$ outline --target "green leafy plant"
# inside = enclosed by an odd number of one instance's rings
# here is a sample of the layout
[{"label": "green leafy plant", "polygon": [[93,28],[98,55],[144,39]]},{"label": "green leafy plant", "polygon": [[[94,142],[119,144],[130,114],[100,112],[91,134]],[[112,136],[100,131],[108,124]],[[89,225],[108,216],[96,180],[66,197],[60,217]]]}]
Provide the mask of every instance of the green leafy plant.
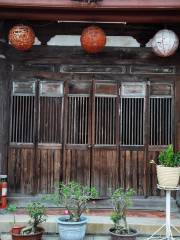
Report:
[{"label": "green leafy plant", "polygon": [[55,190],[55,192],[49,196],[46,197],[46,200],[50,200],[54,202],[57,206],[64,206],[66,209],[65,213],[69,215],[69,217],[68,221],[79,221],[81,216],[83,212],[87,210],[87,204],[89,200],[96,198],[98,194],[97,193],[96,189],[93,187],[91,188],[87,186],[84,186],[76,182],[73,181],[66,184],[62,183],[59,183]]},{"label": "green leafy plant", "polygon": [[[166,167],[176,167],[180,166],[180,152],[175,153],[173,149],[173,145],[168,145],[166,149],[164,151],[160,152],[160,153],[158,157],[158,164],[163,166]],[[150,163],[155,163],[154,160],[151,160]]]},{"label": "green leafy plant", "polygon": [[27,211],[31,219],[31,222],[34,228],[35,230],[39,224],[46,221],[46,217],[45,213],[46,209],[44,205],[39,202],[31,202],[33,203],[29,203],[27,207]]},{"label": "green leafy plant", "polygon": [[125,189],[119,188],[115,190],[116,191],[112,194],[111,198],[113,206],[113,211],[111,215],[111,220],[113,221],[114,225],[113,232],[117,234],[129,234],[130,232],[129,226],[128,226],[126,218],[128,206],[129,208],[132,204],[132,197],[135,193],[136,192],[132,189],[128,189],[127,191],[123,190]]},{"label": "green leafy plant", "polygon": [[34,233],[38,231],[38,225],[46,221],[46,217],[45,213],[46,209],[44,205],[39,202],[33,202],[28,204],[26,210],[27,208],[28,215],[29,215],[31,219],[30,218],[29,226],[26,227],[21,230],[21,234],[27,234]]}]

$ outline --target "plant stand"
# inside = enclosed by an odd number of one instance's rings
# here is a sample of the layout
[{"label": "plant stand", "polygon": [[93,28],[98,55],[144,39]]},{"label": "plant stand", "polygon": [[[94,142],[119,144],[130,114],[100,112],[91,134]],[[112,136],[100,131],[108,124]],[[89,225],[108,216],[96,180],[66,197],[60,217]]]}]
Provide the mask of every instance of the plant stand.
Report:
[{"label": "plant stand", "polygon": [[[165,190],[166,192],[166,221],[164,225],[162,226],[150,236],[147,240],[158,238],[159,239],[165,239],[169,240],[174,239],[172,233],[171,229],[174,229],[176,232],[180,234],[180,232],[177,228],[172,225],[171,224],[171,218],[170,220],[171,211],[170,207],[171,191],[176,191],[180,190],[180,186],[174,187],[167,187],[159,185],[157,185],[157,188],[161,190]],[[159,232],[163,230],[164,228],[166,231],[166,235],[163,237],[158,237],[156,236]]]}]

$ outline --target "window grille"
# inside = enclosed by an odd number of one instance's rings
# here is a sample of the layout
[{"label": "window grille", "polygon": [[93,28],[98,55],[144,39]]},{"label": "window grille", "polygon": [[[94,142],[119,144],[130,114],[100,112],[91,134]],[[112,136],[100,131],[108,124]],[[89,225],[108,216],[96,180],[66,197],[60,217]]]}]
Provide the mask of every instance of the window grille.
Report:
[{"label": "window grille", "polygon": [[172,99],[173,93],[171,84],[161,83],[155,83],[150,86],[150,91],[149,118],[150,129],[149,138],[149,145],[167,145],[171,143],[172,143],[172,110],[173,112],[172,105]]},{"label": "window grille", "polygon": [[10,141],[16,143],[33,143],[34,138],[34,134],[35,102],[35,83],[33,82],[23,83],[25,82],[14,82],[13,84],[13,88],[11,114],[11,122],[10,137]]},{"label": "window grille", "polygon": [[62,143],[62,117],[63,95],[63,83],[44,82],[40,82],[40,94],[39,115],[39,143]]},{"label": "window grille", "polygon": [[108,145],[117,143],[116,142],[116,138],[115,140],[116,134],[116,98],[114,97],[96,97],[95,100],[95,144],[104,144]]},{"label": "window grille", "polygon": [[87,96],[69,96],[68,99],[68,110],[67,129],[67,143],[70,144],[88,144],[88,126],[89,106],[89,97]]},{"label": "window grille", "polygon": [[[71,82],[69,88],[68,103],[67,110],[67,144],[90,144],[89,140],[89,129],[92,128],[90,118],[94,113],[94,133],[94,143],[97,145],[116,145],[116,132],[119,128],[121,132],[120,137],[121,146],[140,146],[144,145],[144,134],[145,124],[147,125],[149,139],[147,139],[149,145],[167,145],[172,143],[173,123],[173,93],[171,84],[156,84],[154,83],[150,85],[150,96],[145,105],[145,99],[146,85],[143,83],[122,83],[121,88],[119,91],[120,97],[119,115],[120,119],[119,126],[117,126],[117,85],[113,83],[96,83],[95,88],[95,96],[94,107],[95,113],[91,112],[92,99],[90,97],[90,83],[86,82],[81,85],[77,82]],[[11,143],[33,143],[35,136],[38,136],[39,143],[62,143],[63,115],[64,95],[62,82],[39,82],[39,94],[36,96],[35,85],[35,81],[30,82],[13,82],[11,113],[10,138]],[[35,119],[38,119],[38,133],[35,132]],[[148,114],[147,122],[145,123],[145,112]],[[34,116],[37,112],[39,115]]]},{"label": "window grille", "polygon": [[150,100],[150,145],[167,145],[171,143],[172,143],[172,99],[167,97],[151,97]]},{"label": "window grille", "polygon": [[143,145],[144,143],[144,106],[145,88],[145,84],[143,83],[123,83],[121,87],[121,144],[124,145]]},{"label": "window grille", "polygon": [[122,136],[121,140],[121,144],[124,145],[143,145],[144,143],[144,138],[143,140],[144,132],[144,99],[142,98],[122,98],[121,103],[121,108],[122,113],[121,120],[122,121],[121,126],[121,136]]}]

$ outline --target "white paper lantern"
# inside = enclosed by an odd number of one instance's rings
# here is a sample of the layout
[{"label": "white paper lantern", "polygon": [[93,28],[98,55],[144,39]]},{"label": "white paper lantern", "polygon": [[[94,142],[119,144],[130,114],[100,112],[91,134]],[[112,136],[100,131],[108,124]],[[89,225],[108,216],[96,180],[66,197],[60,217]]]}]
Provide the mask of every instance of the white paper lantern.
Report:
[{"label": "white paper lantern", "polygon": [[164,29],[157,32],[153,38],[152,42],[152,46],[153,52],[159,56],[163,57],[167,57],[173,55],[177,49],[179,44],[179,40],[177,35],[171,30]]}]

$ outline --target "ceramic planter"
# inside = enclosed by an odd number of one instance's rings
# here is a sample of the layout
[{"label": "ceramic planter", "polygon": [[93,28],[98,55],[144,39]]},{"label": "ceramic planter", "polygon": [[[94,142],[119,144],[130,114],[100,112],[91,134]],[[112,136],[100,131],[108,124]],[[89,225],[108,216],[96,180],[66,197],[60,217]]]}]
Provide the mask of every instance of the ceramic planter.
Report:
[{"label": "ceramic planter", "polygon": [[130,229],[131,233],[126,235],[120,234],[115,233],[113,232],[114,228],[112,228],[109,230],[111,237],[111,239],[114,240],[135,240],[138,234],[136,230],[134,229]]},{"label": "ceramic planter", "polygon": [[165,167],[161,165],[157,165],[157,176],[159,185],[166,187],[176,187],[178,185],[179,181],[180,171],[180,167]]},{"label": "ceramic planter", "polygon": [[42,238],[43,232],[44,234],[44,229],[40,227],[36,228],[38,229],[38,232],[33,234],[25,235],[18,234],[12,233],[12,240],[41,240]]},{"label": "ceramic planter", "polygon": [[83,240],[85,235],[87,222],[87,218],[85,217],[81,217],[79,222],[73,222],[67,221],[67,216],[63,216],[63,217],[58,218],[57,222],[58,222],[59,231],[60,239],[63,240]]},{"label": "ceramic planter", "polygon": [[14,225],[11,230],[11,233],[14,234],[20,234],[20,232],[23,227],[24,226],[20,226]]}]

